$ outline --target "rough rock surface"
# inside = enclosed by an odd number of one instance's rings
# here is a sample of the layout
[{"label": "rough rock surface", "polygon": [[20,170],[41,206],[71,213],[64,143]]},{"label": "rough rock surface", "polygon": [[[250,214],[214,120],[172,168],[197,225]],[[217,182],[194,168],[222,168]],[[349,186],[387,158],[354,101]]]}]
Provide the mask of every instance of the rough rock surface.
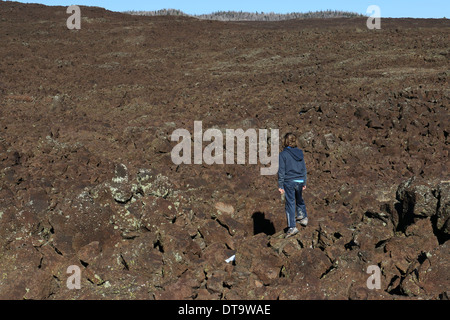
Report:
[{"label": "rough rock surface", "polygon": [[[81,7],[82,21],[81,30],[66,29],[66,8],[0,1],[0,299],[448,299],[450,287],[449,263],[450,205],[449,149],[449,49],[450,25],[448,20],[383,19],[382,30],[367,30],[364,19],[299,20],[269,23],[211,22],[182,17],[140,17],[110,12],[99,8]],[[283,239],[286,218],[276,185],[276,176],[260,176],[260,165],[175,165],[171,159],[171,132],[180,127],[192,132],[194,120],[203,120],[203,128],[280,129],[280,134],[296,130],[309,172],[308,187],[304,194],[311,223],[293,238]],[[369,289],[367,269],[372,264],[381,269],[381,289]],[[68,266],[79,266],[81,273],[81,289],[68,289]],[[225,260],[235,254],[235,261],[226,264]]]}]

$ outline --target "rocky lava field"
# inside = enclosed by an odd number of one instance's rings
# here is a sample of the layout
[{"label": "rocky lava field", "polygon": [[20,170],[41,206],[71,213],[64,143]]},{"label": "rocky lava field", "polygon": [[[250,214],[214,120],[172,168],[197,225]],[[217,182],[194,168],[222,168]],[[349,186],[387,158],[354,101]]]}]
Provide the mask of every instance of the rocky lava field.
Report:
[{"label": "rocky lava field", "polygon": [[[214,22],[185,17],[144,17],[111,12],[97,7],[81,7],[81,30],[68,30],[66,8],[1,1],[0,14],[0,299],[242,299],[448,299],[450,287],[450,258],[449,93],[450,24],[448,19],[382,19],[381,30],[368,30],[365,18],[313,19],[276,22]],[[279,129],[280,136],[289,131],[297,132],[308,170],[308,186],[304,193],[310,224],[293,237],[285,239],[286,218],[275,175],[260,175],[261,164],[173,164],[171,151],[178,141],[171,141],[171,132],[182,127],[193,133],[194,121],[202,121],[204,129]],[[67,285],[69,266],[78,266],[81,272],[81,289],[70,289]],[[374,265],[381,269],[380,289],[367,288],[368,268]],[[224,262],[235,254],[235,262]]]}]

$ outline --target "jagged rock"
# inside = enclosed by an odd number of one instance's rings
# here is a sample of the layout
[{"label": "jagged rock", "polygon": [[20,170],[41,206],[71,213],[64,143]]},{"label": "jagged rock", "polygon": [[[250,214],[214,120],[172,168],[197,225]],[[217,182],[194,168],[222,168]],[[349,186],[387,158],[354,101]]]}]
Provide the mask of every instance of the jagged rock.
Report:
[{"label": "jagged rock", "polygon": [[240,222],[235,219],[230,215],[226,213],[224,213],[217,217],[217,221],[228,230],[228,233],[232,236],[237,236],[237,234],[240,234],[245,233],[244,225]]},{"label": "jagged rock", "polygon": [[430,221],[428,219],[419,221],[421,225],[416,228],[417,233],[406,237],[394,237],[385,243],[384,250],[388,255],[380,264],[387,279],[390,279],[390,285],[387,289],[390,291],[400,288],[405,276],[411,272],[423,258],[423,255],[431,251],[439,245],[437,239],[433,233],[433,229]]},{"label": "jagged rock", "polygon": [[165,153],[170,153],[172,149],[172,148],[169,142],[166,137],[158,137],[154,139],[153,139],[151,143],[151,147],[152,147],[154,152]]},{"label": "jagged rock", "polygon": [[358,225],[356,229],[353,233],[353,242],[361,249],[370,251],[378,246],[382,243],[390,239],[394,236],[394,228],[390,220],[384,220],[376,218],[372,213],[366,213],[366,214],[361,224]]},{"label": "jagged rock", "polygon": [[217,294],[222,295],[224,291],[225,288],[224,284],[226,280],[227,274],[228,273],[224,270],[214,270],[214,271],[207,273],[207,279],[206,286],[207,290],[213,294]]},{"label": "jagged rock", "polygon": [[303,247],[297,238],[289,238],[285,239],[284,234],[280,233],[280,234],[272,236],[269,241],[269,243],[270,247],[274,249],[277,253],[279,255],[283,254],[287,257],[288,257],[294,254]]},{"label": "jagged rock", "polygon": [[397,200],[399,200],[402,207],[401,214],[401,220],[406,221],[412,219],[416,216],[421,217],[430,217],[436,214],[437,204],[437,199],[434,194],[433,186],[423,180],[421,181],[415,177],[412,178],[402,183],[397,191]]},{"label": "jagged rock", "polygon": [[156,173],[152,170],[143,169],[138,172],[137,179],[137,189],[145,195],[152,195],[158,197],[167,198],[172,192],[172,185],[170,182],[168,177],[160,173]]},{"label": "jagged rock", "polygon": [[221,226],[217,221],[213,220],[209,220],[202,222],[198,229],[204,240],[206,245],[214,243],[220,243],[228,246],[228,247],[233,249],[235,246],[232,237],[225,227]]},{"label": "jagged rock", "polygon": [[450,232],[450,182],[439,183],[437,190],[438,195],[439,205],[437,212],[437,216],[436,225],[437,229],[446,234],[448,239]]},{"label": "jagged rock", "polygon": [[294,279],[298,277],[302,279],[305,277],[311,277],[316,279],[320,279],[326,272],[330,268],[331,264],[329,259],[322,250],[309,248],[305,248],[300,250],[295,254],[290,257],[286,270],[287,273],[290,278]]},{"label": "jagged rock", "polygon": [[194,299],[195,295],[194,289],[198,284],[196,280],[188,277],[180,277],[177,281],[173,283],[166,286],[163,291],[159,292],[155,295],[155,300],[181,300]]},{"label": "jagged rock", "polygon": [[220,213],[225,213],[232,216],[234,214],[234,210],[235,211],[233,206],[229,204],[226,204],[222,202],[217,202],[215,205],[215,210],[216,208],[219,212]]},{"label": "jagged rock", "polygon": [[89,245],[84,246],[78,250],[77,254],[80,260],[84,262],[89,264],[90,263],[100,254],[101,250],[100,244],[98,241],[94,241],[88,244]]},{"label": "jagged rock", "polygon": [[250,271],[257,275],[258,277],[264,285],[269,285],[273,281],[279,277],[281,270],[283,266],[283,260],[279,258],[279,256],[270,252],[263,254],[260,258],[259,262],[253,261],[251,268],[250,266]]},{"label": "jagged rock", "polygon": [[233,255],[236,251],[228,249],[223,243],[216,242],[209,245],[202,250],[202,256],[200,261],[203,269],[206,272],[210,272],[214,270],[225,269],[228,264],[224,261]]},{"label": "jagged rock", "polygon": [[123,164],[118,164],[115,168],[115,174],[110,185],[109,186],[112,196],[117,202],[121,203],[125,203],[131,200],[133,194],[131,184],[129,183],[128,168]]},{"label": "jagged rock", "polygon": [[[262,23],[228,24],[225,31],[223,22],[207,22],[185,17],[155,17],[149,25],[148,19],[87,7],[81,11],[87,28],[95,28],[96,38],[89,32],[75,32],[51,26],[61,25],[61,8],[0,1],[1,25],[7,31],[0,39],[2,51],[0,95],[0,299],[441,299],[448,298],[449,181],[448,170],[448,74],[441,72],[446,55],[438,54],[449,36],[446,19],[422,19],[413,25],[400,19],[384,20],[390,41],[378,42],[367,56],[367,44],[377,40],[378,33],[354,32],[358,19],[316,21],[293,20],[264,27]],[[285,240],[286,217],[274,176],[261,176],[263,152],[257,152],[257,164],[250,163],[247,143],[244,164],[236,164],[238,150],[230,150],[235,163],[193,163],[202,154],[186,149],[186,162],[174,164],[171,151],[179,141],[170,140],[176,129],[184,129],[192,135],[183,142],[202,143],[202,152],[214,142],[217,152],[227,151],[226,132],[232,128],[267,130],[267,148],[275,157],[280,149],[271,139],[275,133],[297,132],[308,170],[308,185],[304,193],[310,223],[295,236]],[[78,266],[81,271],[81,289],[69,290],[66,285],[68,266]],[[366,284],[370,264],[381,267],[381,289],[370,290]],[[202,120],[202,130],[218,129],[224,140],[193,136],[193,123]],[[406,49],[419,45],[420,55],[405,54]],[[408,31],[408,38],[390,28]],[[300,27],[303,46],[297,46]],[[151,34],[151,42],[145,40],[142,34]],[[111,42],[111,22],[116,28]]]},{"label": "jagged rock", "polygon": [[443,299],[447,297],[448,291],[450,284],[450,277],[448,272],[450,265],[448,258],[449,252],[448,243],[428,251],[424,251],[419,260],[414,267],[406,276],[400,286],[402,292],[408,296],[413,297],[424,297],[428,299]]}]

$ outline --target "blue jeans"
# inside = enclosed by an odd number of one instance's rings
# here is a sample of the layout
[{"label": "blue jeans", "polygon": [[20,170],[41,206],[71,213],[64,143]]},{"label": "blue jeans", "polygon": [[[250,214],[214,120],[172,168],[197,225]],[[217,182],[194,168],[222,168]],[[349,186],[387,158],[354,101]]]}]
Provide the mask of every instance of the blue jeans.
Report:
[{"label": "blue jeans", "polygon": [[302,197],[302,193],[304,184],[302,183],[291,181],[285,181],[283,185],[285,193],[285,208],[287,219],[289,229],[296,226],[296,217],[302,219],[307,217],[306,206],[304,201]]}]

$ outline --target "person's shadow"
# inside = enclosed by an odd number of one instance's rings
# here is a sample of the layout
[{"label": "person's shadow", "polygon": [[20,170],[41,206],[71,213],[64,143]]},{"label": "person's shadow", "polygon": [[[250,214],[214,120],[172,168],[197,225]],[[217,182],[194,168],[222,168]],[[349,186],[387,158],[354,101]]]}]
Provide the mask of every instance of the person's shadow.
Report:
[{"label": "person's shadow", "polygon": [[254,212],[252,216],[253,222],[253,234],[255,235],[261,233],[263,233],[267,235],[271,235],[275,234],[275,229],[274,224],[270,220],[265,218],[265,213],[261,212]]}]

